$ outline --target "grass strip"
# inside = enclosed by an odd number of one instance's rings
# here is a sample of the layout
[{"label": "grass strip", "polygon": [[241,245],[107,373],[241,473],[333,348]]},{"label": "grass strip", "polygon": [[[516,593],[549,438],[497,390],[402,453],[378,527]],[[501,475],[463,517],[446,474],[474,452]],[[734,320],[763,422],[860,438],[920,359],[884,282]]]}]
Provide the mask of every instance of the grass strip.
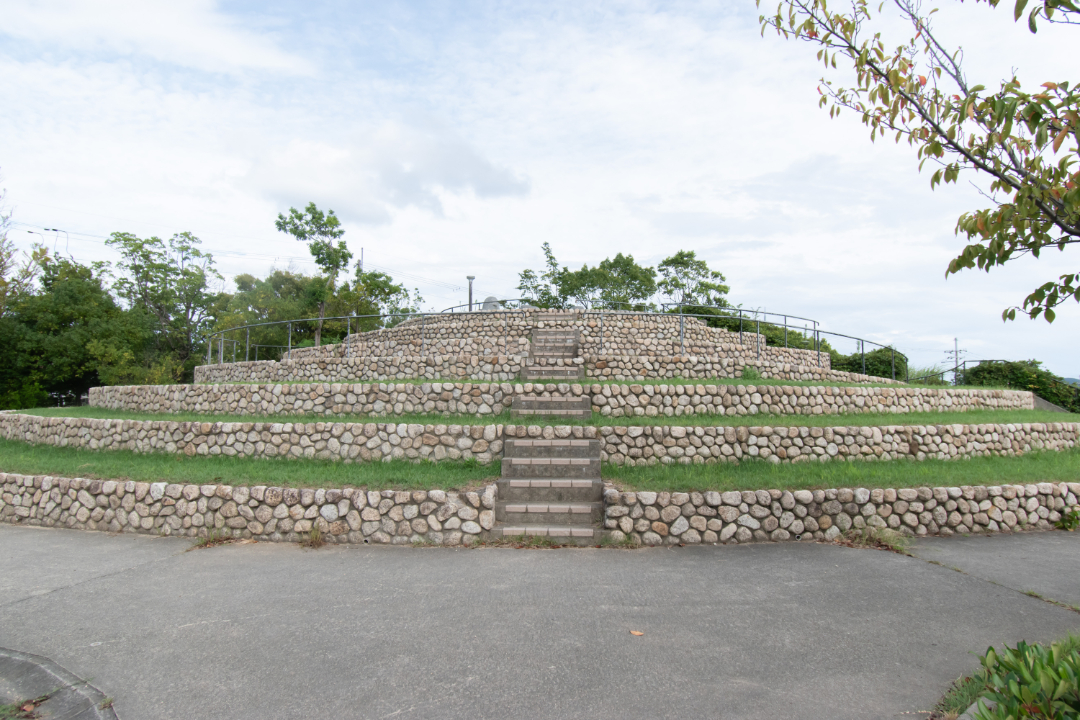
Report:
[{"label": "grass strip", "polygon": [[964,412],[866,413],[848,413],[833,415],[715,415],[711,414],[610,417],[594,412],[590,418],[550,418],[542,416],[513,417],[508,411],[498,415],[437,414],[367,415],[275,415],[271,416],[197,413],[143,413],[86,406],[54,407],[18,411],[23,414],[51,417],[70,417],[131,420],[158,420],[184,422],[256,422],[289,423],[334,422],[485,425],[498,424],[553,426],[557,425],[602,426],[815,426],[854,426],[1045,423],[1056,422],[1080,422],[1080,414],[1033,410],[972,410]]},{"label": "grass strip", "polygon": [[[99,451],[59,447],[0,439],[0,471],[21,474],[202,484],[269,485],[288,487],[366,487],[372,489],[449,489],[476,486],[493,480],[500,475],[499,465],[455,461],[412,463],[404,461],[348,464],[324,460],[142,454],[121,450]],[[1031,453],[1022,457],[987,457],[953,461],[838,461],[822,463],[773,464],[757,460],[709,465],[661,465],[642,467],[603,466],[603,478],[626,490],[680,491],[703,490],[812,489],[835,487],[898,487],[1015,484],[1042,482],[1080,482],[1080,449],[1063,452]]]},{"label": "grass strip", "polygon": [[24,474],[195,484],[263,485],[286,487],[365,487],[371,489],[452,489],[476,486],[499,475],[498,464],[482,465],[476,462],[411,463],[406,461],[349,464],[327,460],[266,458],[260,459],[219,456],[189,456],[152,453],[142,454],[124,450],[97,451],[28,443],[0,438],[0,472]]}]

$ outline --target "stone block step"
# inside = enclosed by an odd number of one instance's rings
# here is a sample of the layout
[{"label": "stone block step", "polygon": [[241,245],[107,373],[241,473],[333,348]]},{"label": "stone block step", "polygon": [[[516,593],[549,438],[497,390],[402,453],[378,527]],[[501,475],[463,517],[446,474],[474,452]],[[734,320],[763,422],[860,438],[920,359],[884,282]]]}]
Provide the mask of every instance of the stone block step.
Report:
[{"label": "stone block step", "polygon": [[523,409],[562,408],[591,409],[591,400],[589,396],[582,395],[572,397],[528,396],[514,396],[511,407],[519,407]]},{"label": "stone block step", "polygon": [[539,458],[503,457],[502,462],[502,478],[584,478],[591,479],[601,477],[601,464],[599,458]]},{"label": "stone block step", "polygon": [[546,537],[559,544],[568,544],[591,545],[599,543],[602,536],[602,529],[585,526],[580,527],[570,526],[552,526],[516,524],[514,525],[496,526],[492,531],[492,536],[497,538],[536,537]]},{"label": "stone block step", "polygon": [[591,417],[591,410],[547,408],[539,409],[511,409],[511,417],[524,417],[533,416],[584,419]]},{"label": "stone block step", "polygon": [[535,346],[530,352],[530,357],[541,358],[570,359],[577,357],[576,349],[560,349],[556,348],[550,349],[537,349]]},{"label": "stone block step", "polygon": [[528,366],[522,371],[521,376],[523,380],[574,379],[579,379],[583,378],[581,366],[544,366],[536,365],[534,366]]},{"label": "stone block step", "polygon": [[570,479],[523,478],[519,479],[501,479],[497,482],[499,499],[497,503],[562,502],[588,503],[601,501],[603,496],[603,481],[599,479]]},{"label": "stone block step", "polygon": [[591,416],[592,412],[591,401],[587,396],[566,398],[560,397],[515,397],[511,403],[511,416],[523,416],[532,415],[562,417],[587,418]]},{"label": "stone block step", "polygon": [[511,438],[504,442],[504,457],[577,458],[600,459],[600,441],[596,439],[527,439]]},{"label": "stone block step", "polygon": [[561,525],[582,526],[600,522],[603,511],[603,502],[563,502],[532,501],[497,503],[495,509],[496,521],[514,525],[539,525],[546,526]]}]

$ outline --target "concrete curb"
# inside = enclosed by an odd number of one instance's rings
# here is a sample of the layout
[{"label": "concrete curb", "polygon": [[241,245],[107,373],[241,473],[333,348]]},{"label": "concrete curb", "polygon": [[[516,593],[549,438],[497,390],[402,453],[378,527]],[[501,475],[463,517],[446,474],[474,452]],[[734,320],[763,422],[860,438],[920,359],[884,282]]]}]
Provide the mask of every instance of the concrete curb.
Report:
[{"label": "concrete curb", "polygon": [[0,648],[0,694],[9,696],[4,702],[31,699],[49,695],[48,699],[37,709],[43,719],[60,718],[67,720],[118,720],[113,707],[101,708],[106,698],[99,690],[47,658],[31,654]]}]

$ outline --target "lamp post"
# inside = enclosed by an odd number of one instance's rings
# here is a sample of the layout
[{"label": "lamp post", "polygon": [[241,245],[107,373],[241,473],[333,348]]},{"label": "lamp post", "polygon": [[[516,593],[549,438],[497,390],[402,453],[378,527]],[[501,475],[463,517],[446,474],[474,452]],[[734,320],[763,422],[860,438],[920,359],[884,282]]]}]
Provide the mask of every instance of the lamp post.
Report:
[{"label": "lamp post", "polygon": [[476,277],[475,276],[466,276],[469,282],[468,297],[469,311],[471,312],[473,308],[473,282]]}]

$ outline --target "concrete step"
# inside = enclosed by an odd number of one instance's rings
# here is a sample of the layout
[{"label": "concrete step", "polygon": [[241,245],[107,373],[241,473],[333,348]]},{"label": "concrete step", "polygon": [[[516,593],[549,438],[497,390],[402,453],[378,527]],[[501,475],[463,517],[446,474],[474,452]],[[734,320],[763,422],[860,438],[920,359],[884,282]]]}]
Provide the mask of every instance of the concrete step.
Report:
[{"label": "concrete step", "polygon": [[581,366],[553,366],[531,365],[525,367],[521,373],[521,379],[526,381],[541,380],[566,380],[581,379],[583,375]]},{"label": "concrete step", "polygon": [[573,526],[590,526],[594,523],[599,523],[602,517],[603,507],[602,502],[564,502],[531,501],[498,503],[495,508],[496,521],[510,525]]},{"label": "concrete step", "polygon": [[538,416],[584,418],[591,417],[592,411],[591,402],[588,397],[581,397],[564,398],[538,397],[515,397],[512,402],[511,409],[511,416],[526,416],[531,415]]},{"label": "concrete step", "polygon": [[550,359],[575,359],[578,355],[575,349],[545,348],[538,348],[534,346],[529,352],[530,357]]},{"label": "concrete step", "polygon": [[599,458],[513,458],[503,457],[502,462],[502,468],[501,477],[510,479],[523,478],[566,478],[591,479],[601,477],[601,464]]},{"label": "concrete step", "polygon": [[600,542],[603,531],[598,528],[591,527],[531,525],[506,525],[493,527],[492,536],[498,538],[517,538],[546,537],[559,544],[595,545]]},{"label": "concrete step", "polygon": [[511,417],[544,417],[576,419],[587,419],[591,417],[591,411],[580,410],[578,409],[569,410],[548,408],[550,409],[533,409],[511,410]]},{"label": "concrete step", "polygon": [[579,458],[600,459],[600,441],[596,439],[526,439],[512,438],[505,441],[503,453],[504,457]]},{"label": "concrete step", "polygon": [[603,496],[603,481],[599,479],[568,479],[523,478],[519,479],[501,479],[497,481],[499,499],[496,504],[504,503],[553,502],[564,502],[587,503],[601,501]]}]

